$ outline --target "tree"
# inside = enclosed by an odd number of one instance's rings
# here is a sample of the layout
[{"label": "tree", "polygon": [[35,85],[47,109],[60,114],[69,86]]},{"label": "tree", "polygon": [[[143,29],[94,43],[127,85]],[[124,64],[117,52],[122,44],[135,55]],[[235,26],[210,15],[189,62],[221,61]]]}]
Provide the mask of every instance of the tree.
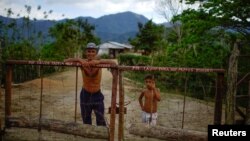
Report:
[{"label": "tree", "polygon": [[[37,44],[34,42],[35,36],[34,38],[35,31],[32,31],[32,28],[34,21],[30,20],[30,15],[32,7],[28,5],[25,5],[24,8],[25,8],[25,12],[22,18],[23,19],[18,19],[12,18],[11,20],[11,16],[15,15],[15,13],[13,13],[11,8],[6,8],[5,10],[7,14],[6,14],[8,18],[4,22],[0,22],[0,38],[1,46],[0,44],[1,52],[1,58],[0,60],[3,64],[6,60],[10,59],[23,60],[37,60],[39,55],[38,54],[38,50],[34,46]],[[31,67],[25,66],[19,66],[15,68],[13,77],[15,82],[20,82],[31,79],[37,77],[37,73],[36,69],[32,66]],[[1,75],[5,73],[4,67],[1,71],[2,71]],[[18,12],[17,17],[19,17],[22,15]],[[38,10],[40,10],[42,6],[38,6]],[[22,20],[22,23],[17,22]],[[28,72],[33,71],[33,74]],[[3,79],[5,78],[0,77]],[[21,28],[18,27],[20,26]]]},{"label": "tree", "polygon": [[51,43],[49,44],[45,44],[41,50],[41,58],[42,60],[55,61],[61,60],[65,59],[65,56],[61,54],[63,53],[59,50],[61,50],[60,47],[58,52],[58,47],[54,44],[56,43]]},{"label": "tree", "polygon": [[95,26],[94,26],[87,22],[89,21],[86,19],[84,20],[80,18],[77,19],[77,24],[79,32],[78,39],[78,43],[80,47],[78,50],[79,51],[85,51],[85,45],[89,42],[93,42],[97,44],[101,43],[100,42],[100,38],[99,38],[95,36],[93,31],[95,30]]},{"label": "tree", "polygon": [[[187,10],[183,11],[183,13],[174,17],[173,17],[172,21],[179,21],[182,30],[184,30],[180,41],[178,37],[174,32],[172,35],[173,30],[170,29],[170,31],[167,37],[169,42],[169,48],[171,48],[167,54],[171,56],[170,58],[175,58],[178,63],[180,67],[194,67],[225,68],[225,59],[229,52],[229,47],[225,38],[226,33],[219,28],[214,28],[218,25],[214,18],[205,12],[198,12],[192,8]],[[210,57],[210,61],[206,60]]]},{"label": "tree", "polygon": [[59,53],[61,53],[61,55],[65,57],[69,57],[73,56],[74,52],[76,51],[78,31],[76,24],[76,22],[72,20],[66,20],[65,22],[56,24],[55,26],[49,29],[49,33],[54,39],[55,37],[55,42],[54,46]]},{"label": "tree", "polygon": [[[4,61],[9,60],[37,60],[37,54],[36,50],[32,45],[31,43],[25,40],[22,41],[17,43],[12,43],[5,47],[2,52],[3,52],[3,56],[2,56]],[[13,77],[13,81],[16,82],[21,82],[35,78],[37,76],[35,67],[25,66],[25,65],[23,66],[17,66],[14,70]],[[30,73],[31,72],[33,73]]]},{"label": "tree", "polygon": [[55,40],[55,42],[48,48],[46,48],[46,50],[54,48],[58,51],[57,52],[61,54],[63,60],[63,58],[73,57],[75,52],[79,52],[80,47],[82,52],[83,50],[84,52],[84,48],[87,43],[87,42],[91,42],[100,43],[100,39],[96,37],[93,33],[93,31],[95,28],[93,25],[89,24],[87,20],[85,21],[80,20],[76,21],[72,20],[66,20],[65,22],[59,23],[57,24],[53,27],[49,29],[49,33]]},{"label": "tree", "polygon": [[[205,0],[207,1],[201,0],[185,0],[189,4],[193,4],[196,2],[202,2],[198,10],[192,11],[189,9],[185,11],[180,15],[181,19],[186,16],[196,13],[195,15],[199,15],[201,14],[206,15],[199,18],[189,19],[189,21],[202,20],[204,16],[212,19],[205,21],[205,26],[212,25],[205,28],[207,30],[200,30],[203,31],[212,31],[210,30],[216,31],[223,30],[223,33],[228,33],[231,32],[239,38],[240,36],[244,37],[243,41],[249,44],[250,38],[250,22],[249,18],[250,8],[250,1],[246,0],[240,0],[242,1],[234,0]],[[226,111],[226,124],[234,124],[234,119],[235,99],[236,93],[234,89],[229,90],[229,88],[227,92]],[[230,39],[235,43],[230,43],[230,50],[233,50],[232,55],[236,54],[237,55],[239,54],[235,48],[236,40],[232,38]],[[229,79],[232,83],[237,81],[237,77],[229,77],[232,76],[236,76],[233,74],[228,74]],[[237,73],[237,69],[234,67],[229,67],[227,72]],[[234,56],[229,58],[234,58],[229,61],[237,64],[237,57]],[[230,82],[228,82],[228,87],[232,87]],[[236,88],[236,84],[234,84],[233,88]],[[229,66],[234,66],[233,64],[229,64]],[[189,22],[186,20],[187,24]],[[207,25],[206,23],[211,23]],[[219,34],[224,35],[226,34]],[[221,36],[216,36],[219,37]]]},{"label": "tree", "polygon": [[[202,2],[200,7],[198,11],[204,11],[214,17],[218,23],[218,27],[219,26],[236,31],[243,35],[249,42],[250,36],[250,31],[249,33],[250,27],[250,22],[249,18],[250,8],[250,1],[248,0],[205,0],[207,1],[202,0]],[[196,2],[200,2],[201,0],[186,0],[188,4],[193,4]]]},{"label": "tree", "polygon": [[138,23],[139,32],[134,39],[130,40],[130,44],[134,45],[137,48],[135,49],[143,50],[144,52],[144,54],[148,55],[155,51],[159,50],[161,45],[160,44],[163,38],[164,28],[162,25],[157,25],[152,22],[152,20],[150,20],[144,25],[143,25],[140,23]]},{"label": "tree", "polygon": [[178,43],[180,43],[182,39],[183,30],[181,25],[180,27],[180,23],[181,22],[172,20],[172,17],[176,16],[181,13],[184,9],[184,5],[185,6],[183,2],[181,2],[174,0],[159,0],[155,2],[157,3],[156,4],[157,12],[166,19],[166,21],[173,27],[171,28],[174,34],[177,38]]},{"label": "tree", "polygon": [[[3,39],[0,34],[0,85],[2,85],[3,81],[2,83],[3,77],[3,64],[2,53],[3,55],[2,49],[2,45]],[[1,28],[1,20],[0,22],[0,30]]]}]

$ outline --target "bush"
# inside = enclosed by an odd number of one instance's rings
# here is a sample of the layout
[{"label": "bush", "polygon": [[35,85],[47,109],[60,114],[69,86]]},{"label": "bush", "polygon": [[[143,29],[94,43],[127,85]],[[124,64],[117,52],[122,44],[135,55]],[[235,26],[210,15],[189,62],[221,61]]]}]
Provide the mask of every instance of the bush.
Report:
[{"label": "bush", "polygon": [[142,56],[130,54],[120,54],[118,57],[118,61],[120,65],[136,66],[145,66],[150,65],[150,58],[146,56]]},{"label": "bush", "polygon": [[99,58],[104,59],[110,59],[110,56],[107,54],[103,54],[99,56],[101,57]]}]

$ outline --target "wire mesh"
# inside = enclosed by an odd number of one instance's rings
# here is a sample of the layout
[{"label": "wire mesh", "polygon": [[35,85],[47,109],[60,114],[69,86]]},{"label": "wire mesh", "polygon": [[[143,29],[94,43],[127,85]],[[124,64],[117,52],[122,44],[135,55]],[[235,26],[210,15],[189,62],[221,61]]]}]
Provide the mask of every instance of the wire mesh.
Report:
[{"label": "wire mesh", "polygon": [[[171,72],[164,72],[166,78],[171,77],[167,75],[169,75],[178,77],[184,81],[180,81],[182,82],[175,81],[176,79],[167,80],[163,80],[160,77],[156,78],[156,87],[160,89],[161,99],[158,103],[158,108],[157,112],[158,114],[157,125],[169,128],[182,128],[191,130],[202,131],[206,131],[209,124],[213,124],[214,112],[214,101],[216,90],[216,77],[208,82],[208,80],[203,78],[207,76],[203,74],[187,73],[185,76],[185,73]],[[127,108],[127,113],[125,116],[125,122],[126,128],[129,128],[132,124],[137,123],[142,123],[141,113],[142,114],[140,105],[138,99],[142,91],[146,89],[143,79],[147,73],[140,75],[143,78],[137,78],[134,81],[134,74],[129,73],[125,74],[126,78],[124,78],[125,99],[125,103],[130,103],[126,106]],[[185,80],[187,80],[187,84],[185,86]],[[155,76],[159,75],[156,72]]]},{"label": "wire mesh", "polygon": [[[165,127],[191,129],[201,131],[205,131],[208,124],[212,124],[214,113],[214,102],[216,78],[207,82],[206,75],[199,75],[195,73],[171,72],[163,73],[161,74],[157,74],[156,80],[157,86],[160,90],[162,99],[158,104],[158,118],[157,125]],[[29,119],[34,119],[39,117],[58,120],[57,119],[65,121],[75,121],[74,107],[75,103],[75,69],[68,71],[61,71],[63,67],[57,67],[43,66],[43,71],[38,73],[42,79],[40,78],[34,79],[20,83],[13,88],[12,107],[12,116],[28,116]],[[143,77],[146,73],[139,72],[141,76],[138,77],[139,81],[133,80],[125,75],[124,81],[125,99],[125,104],[127,109],[127,113],[125,116],[125,132],[127,136],[127,129],[134,123],[141,123],[141,109],[138,101],[138,97],[145,87],[143,81]],[[103,75],[103,82],[102,80],[101,88],[105,98],[105,117],[106,121],[110,121],[107,110],[111,105],[112,76],[109,71],[105,71],[109,73]],[[82,123],[79,104],[78,103],[76,122]],[[79,80],[77,93],[78,98],[81,90],[82,84],[81,74],[79,76]],[[48,74],[44,72],[52,70],[57,70],[56,72]],[[92,121],[95,121],[95,115],[92,116]],[[33,73],[33,69],[25,74]],[[42,106],[42,112],[40,109],[40,101]],[[41,89],[42,83],[43,85],[42,92]],[[164,75],[164,79],[160,78]],[[77,102],[80,103],[79,98]]]}]

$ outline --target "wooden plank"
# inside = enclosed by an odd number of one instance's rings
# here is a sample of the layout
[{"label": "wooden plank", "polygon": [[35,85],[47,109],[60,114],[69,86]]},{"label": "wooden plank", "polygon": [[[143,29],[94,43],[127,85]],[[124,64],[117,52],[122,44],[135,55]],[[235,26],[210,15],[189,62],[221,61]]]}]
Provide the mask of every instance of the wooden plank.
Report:
[{"label": "wooden plank", "polygon": [[[51,119],[41,119],[41,124],[40,122],[41,129],[62,133],[80,136],[89,138],[104,139],[108,139],[109,135],[108,134],[108,128],[103,126],[95,126],[86,124],[71,122],[67,122],[59,120]],[[23,117],[9,117],[8,120],[10,127],[29,128],[37,129],[39,126],[39,119],[29,120],[27,118]]]},{"label": "wooden plank", "polygon": [[237,106],[236,107],[236,111],[244,120],[246,117],[246,116],[244,112]]}]

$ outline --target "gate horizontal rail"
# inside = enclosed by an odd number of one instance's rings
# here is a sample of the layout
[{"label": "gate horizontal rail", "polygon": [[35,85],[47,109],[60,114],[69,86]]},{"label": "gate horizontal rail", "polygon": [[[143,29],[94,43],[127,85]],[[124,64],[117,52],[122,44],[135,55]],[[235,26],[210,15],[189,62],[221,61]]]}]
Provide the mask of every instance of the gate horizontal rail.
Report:
[{"label": "gate horizontal rail", "polygon": [[[134,71],[160,71],[179,72],[195,72],[206,73],[210,72],[221,73],[225,73],[225,70],[223,69],[202,68],[189,68],[171,67],[161,67],[143,66],[127,66],[117,65],[103,64],[99,64],[101,65],[97,65],[94,67],[107,68],[116,68],[120,70],[127,71],[131,70]],[[55,66],[68,66],[79,67],[82,65],[78,63],[68,62],[49,61],[39,61],[13,60],[9,60],[5,63],[11,65],[11,64],[24,65],[36,65]]]}]

